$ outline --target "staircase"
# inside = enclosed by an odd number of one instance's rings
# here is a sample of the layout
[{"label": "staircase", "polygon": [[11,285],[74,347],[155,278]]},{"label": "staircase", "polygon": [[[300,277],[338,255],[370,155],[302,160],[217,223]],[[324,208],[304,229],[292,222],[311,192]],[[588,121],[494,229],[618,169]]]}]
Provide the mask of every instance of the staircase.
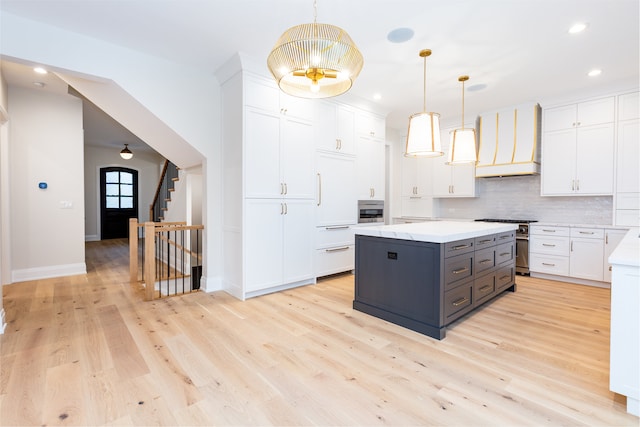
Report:
[{"label": "staircase", "polygon": [[164,220],[164,214],[167,210],[168,202],[171,201],[171,194],[174,190],[175,182],[179,180],[178,172],[179,168],[168,160],[165,160],[156,192],[152,203],[150,207],[149,217],[151,222],[160,222]]}]

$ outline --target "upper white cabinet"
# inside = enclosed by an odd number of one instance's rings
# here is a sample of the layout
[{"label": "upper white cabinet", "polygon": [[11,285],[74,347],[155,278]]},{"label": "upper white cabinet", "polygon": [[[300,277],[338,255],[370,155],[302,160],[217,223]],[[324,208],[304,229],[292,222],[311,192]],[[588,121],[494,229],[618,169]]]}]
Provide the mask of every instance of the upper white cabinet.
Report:
[{"label": "upper white cabinet", "polygon": [[523,175],[539,173],[540,155],[540,106],[536,103],[527,103],[504,109],[484,113],[480,115],[477,124],[478,136],[478,160],[475,173],[476,177],[487,177],[507,175]]},{"label": "upper white cabinet", "polygon": [[446,129],[441,132],[441,142],[445,155],[432,159],[432,175],[433,197],[441,198],[464,197],[475,197],[475,176],[476,168],[474,164],[464,165],[450,165],[446,164],[448,157],[450,131],[454,129]]},{"label": "upper white cabinet", "polygon": [[316,127],[316,146],[318,150],[321,150],[351,155],[355,155],[355,111],[350,107],[327,101],[319,101],[316,107],[317,116],[322,124]]},{"label": "upper white cabinet", "polygon": [[246,106],[252,106],[260,109],[285,115],[292,117],[296,117],[308,120],[314,120],[315,105],[312,100],[308,99],[290,96],[282,92],[272,80],[265,79],[255,76],[246,76],[244,83],[244,102]]},{"label": "upper white cabinet", "polygon": [[640,116],[639,107],[640,99],[639,92],[635,92],[618,96],[617,155],[615,209],[615,225],[640,226]]},{"label": "upper white cabinet", "polygon": [[402,189],[402,196],[414,198],[429,197],[432,195],[432,189],[433,185],[432,180],[433,158],[406,156],[401,159],[402,167],[401,175]]},{"label": "upper white cabinet", "polygon": [[356,110],[356,148],[357,160],[356,164],[357,174],[357,189],[358,199],[369,199],[384,200],[385,194],[385,121],[383,117],[361,110]]},{"label": "upper white cabinet", "polygon": [[545,196],[568,195],[613,195],[614,159],[615,142],[614,121],[615,115],[614,96],[590,101],[547,109],[544,111],[542,153],[542,175],[541,194]]}]

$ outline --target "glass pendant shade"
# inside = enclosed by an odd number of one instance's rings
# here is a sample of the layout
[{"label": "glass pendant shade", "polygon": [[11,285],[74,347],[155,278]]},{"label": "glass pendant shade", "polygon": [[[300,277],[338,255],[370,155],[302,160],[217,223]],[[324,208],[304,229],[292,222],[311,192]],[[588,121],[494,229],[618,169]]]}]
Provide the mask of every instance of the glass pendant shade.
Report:
[{"label": "glass pendant shade", "polygon": [[440,115],[437,113],[430,112],[428,113],[416,113],[410,117],[406,145],[405,156],[436,157],[444,154],[441,148],[440,127]]},{"label": "glass pendant shade", "polygon": [[450,165],[475,164],[477,160],[476,138],[475,129],[464,127],[464,82],[468,80],[470,76],[459,76],[458,81],[462,82],[462,125],[460,129],[456,129],[450,132],[450,141],[448,159],[446,163]]},{"label": "glass pendant shade", "polygon": [[133,153],[131,151],[128,147],[128,144],[125,144],[125,147],[120,153],[121,158],[128,160],[132,158],[133,157]]},{"label": "glass pendant shade", "polygon": [[267,59],[267,66],[282,91],[290,95],[305,98],[325,98],[339,95],[349,90],[358,76],[363,66],[363,57],[353,41],[347,33],[339,27],[327,24],[317,24],[314,19],[314,23],[295,26],[289,29],[280,37]]},{"label": "glass pendant shade", "polygon": [[477,159],[476,148],[476,138],[475,129],[463,128],[461,129],[456,129],[450,132],[450,143],[447,164],[454,165],[475,163]]},{"label": "glass pendant shade", "polygon": [[441,148],[440,129],[440,114],[426,111],[426,58],[431,55],[431,49],[424,49],[420,51],[420,55],[424,60],[424,81],[423,112],[414,114],[410,116],[406,143],[405,156],[437,157],[444,154]]}]

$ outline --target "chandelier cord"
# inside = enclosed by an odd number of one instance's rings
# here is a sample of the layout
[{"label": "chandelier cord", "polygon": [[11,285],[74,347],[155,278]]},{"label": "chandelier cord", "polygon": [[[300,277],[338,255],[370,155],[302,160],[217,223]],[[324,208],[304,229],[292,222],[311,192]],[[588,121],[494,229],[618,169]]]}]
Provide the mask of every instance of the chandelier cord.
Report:
[{"label": "chandelier cord", "polygon": [[314,5],[314,24],[318,23],[317,22],[317,0],[314,0],[313,7]]},{"label": "chandelier cord", "polygon": [[464,92],[464,86],[465,82],[463,79],[462,84],[462,124],[461,128],[464,129]]},{"label": "chandelier cord", "polygon": [[424,79],[423,84],[423,112],[427,113],[426,106],[426,56],[424,57],[423,74]]}]

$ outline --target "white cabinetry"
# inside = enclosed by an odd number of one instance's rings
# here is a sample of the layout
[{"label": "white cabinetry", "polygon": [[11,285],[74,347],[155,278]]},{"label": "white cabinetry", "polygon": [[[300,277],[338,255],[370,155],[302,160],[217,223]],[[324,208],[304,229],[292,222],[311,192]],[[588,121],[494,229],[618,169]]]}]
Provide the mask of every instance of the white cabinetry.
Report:
[{"label": "white cabinetry", "polygon": [[406,156],[401,159],[402,168],[401,177],[401,212],[403,217],[430,217],[432,214],[432,169],[433,165],[432,158],[418,157],[408,157]]},{"label": "white cabinetry", "polygon": [[640,226],[640,131],[639,92],[618,96],[618,122],[616,182],[615,213],[615,224],[626,226]]},{"label": "white cabinetry", "polygon": [[432,179],[433,185],[433,196],[437,198],[466,197],[475,197],[475,164],[463,165],[450,165],[446,164],[448,158],[449,142],[449,133],[454,129],[446,129],[441,133],[442,145],[445,155],[431,159],[433,162],[433,175]]},{"label": "white cabinetry", "polygon": [[384,127],[384,118],[379,117],[370,113],[358,110],[356,114],[356,143],[357,161],[356,165],[357,171],[357,190],[358,198],[362,200],[367,199],[384,200],[385,194],[385,150]]},{"label": "white cabinetry", "polygon": [[542,154],[542,175],[541,194],[545,196],[568,195],[613,195],[614,159],[614,121],[615,115],[614,96],[600,99],[548,109],[544,111]]},{"label": "white cabinetry", "polygon": [[530,270],[532,274],[536,272],[554,275],[565,276],[569,276],[569,259],[570,227],[553,226],[530,225]]},{"label": "white cabinetry", "polygon": [[608,229],[608,228],[604,230],[604,249],[603,272],[603,281],[611,283],[612,277],[612,267],[608,260],[610,255],[622,240],[628,231],[627,229]]},{"label": "white cabinetry", "polygon": [[322,124],[316,127],[316,149],[345,154],[355,154],[355,111],[350,107],[327,101],[320,101],[316,107],[319,120]]},{"label": "white cabinetry", "polygon": [[316,156],[317,202],[317,226],[324,226],[352,224],[357,224],[357,200],[354,182],[356,177],[355,162],[354,157],[322,152],[318,152]]},{"label": "white cabinetry", "polygon": [[245,71],[239,70],[222,80],[221,92],[222,106],[222,128],[223,206],[222,210],[224,259],[223,288],[240,299],[315,282],[313,263],[314,246],[313,241],[315,198],[313,102],[282,95],[272,80],[262,78]]},{"label": "white cabinetry", "polygon": [[604,248],[603,239],[604,233],[603,229],[571,227],[570,254],[570,262],[569,276],[577,278],[599,281],[603,281],[603,264]]}]

